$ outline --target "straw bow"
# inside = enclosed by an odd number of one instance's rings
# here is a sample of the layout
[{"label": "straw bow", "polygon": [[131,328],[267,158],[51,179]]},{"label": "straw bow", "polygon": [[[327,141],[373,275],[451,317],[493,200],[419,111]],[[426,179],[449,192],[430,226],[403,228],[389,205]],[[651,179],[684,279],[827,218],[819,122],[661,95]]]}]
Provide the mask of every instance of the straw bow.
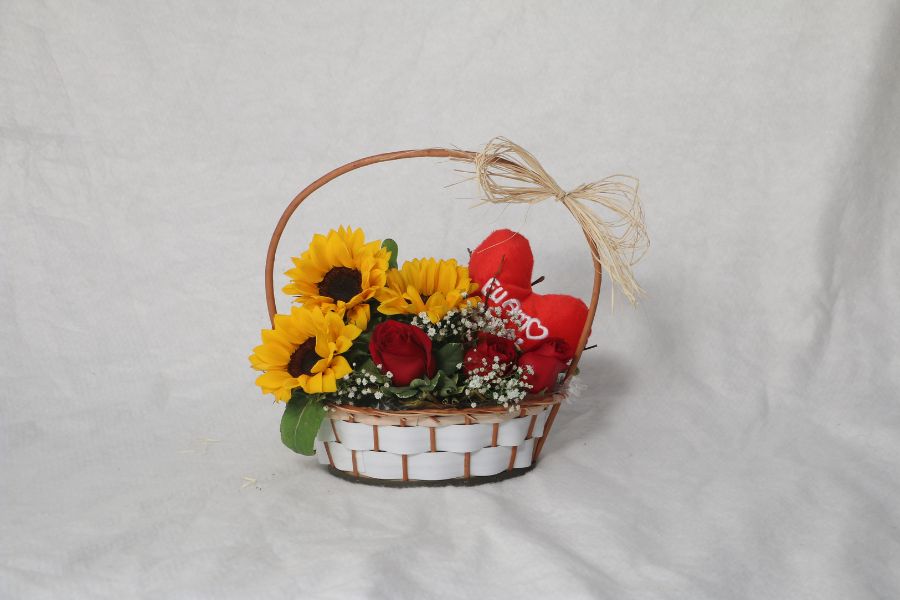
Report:
[{"label": "straw bow", "polygon": [[[485,196],[483,201],[497,204],[508,203],[536,204],[548,199],[555,199],[565,206],[585,232],[594,257],[605,269],[631,303],[635,304],[643,291],[634,278],[631,267],[641,259],[649,246],[638,190],[638,179],[617,174],[592,183],[583,184],[567,192],[545,170],[533,155],[520,146],[505,138],[499,137],[490,141],[483,151],[477,154],[474,161],[475,175]],[[611,215],[608,219],[601,218],[592,208],[600,208]]]}]

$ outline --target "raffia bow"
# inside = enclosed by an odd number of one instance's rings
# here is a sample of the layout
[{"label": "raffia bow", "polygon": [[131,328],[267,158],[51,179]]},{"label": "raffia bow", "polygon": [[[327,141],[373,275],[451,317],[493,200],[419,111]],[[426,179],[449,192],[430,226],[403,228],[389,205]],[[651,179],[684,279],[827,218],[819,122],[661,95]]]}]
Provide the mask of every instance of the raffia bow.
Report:
[{"label": "raffia bow", "polygon": [[[634,278],[631,267],[641,259],[649,246],[649,240],[645,229],[643,212],[638,193],[638,180],[629,176],[614,175],[592,183],[583,184],[567,192],[558,185],[532,154],[506,138],[498,137],[490,141],[474,159],[475,175],[485,196],[483,201],[496,204],[511,203],[535,204],[550,199],[555,199],[565,206],[584,230],[594,256],[633,305],[644,292]],[[602,208],[611,215],[609,219],[602,219],[591,207]]]}]

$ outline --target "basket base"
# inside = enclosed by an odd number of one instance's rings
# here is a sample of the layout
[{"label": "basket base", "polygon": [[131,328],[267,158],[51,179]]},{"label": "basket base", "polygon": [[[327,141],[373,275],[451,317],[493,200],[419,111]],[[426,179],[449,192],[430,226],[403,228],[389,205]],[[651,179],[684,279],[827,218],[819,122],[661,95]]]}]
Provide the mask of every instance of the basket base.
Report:
[{"label": "basket base", "polygon": [[383,487],[401,488],[416,487],[474,486],[496,482],[524,475],[535,467],[536,463],[532,463],[531,466],[504,471],[495,475],[485,476],[473,476],[468,479],[462,478],[439,480],[412,480],[408,481],[388,479],[381,479],[362,476],[356,477],[351,473],[339,470],[329,465],[324,466],[332,475],[353,483]]}]

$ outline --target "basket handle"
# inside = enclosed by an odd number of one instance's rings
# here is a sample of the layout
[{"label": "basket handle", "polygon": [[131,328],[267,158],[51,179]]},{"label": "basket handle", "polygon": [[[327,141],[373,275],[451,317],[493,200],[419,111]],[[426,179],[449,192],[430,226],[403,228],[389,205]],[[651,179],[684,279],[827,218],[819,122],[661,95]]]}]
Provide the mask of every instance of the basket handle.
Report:
[{"label": "basket handle", "polygon": [[[290,202],[277,223],[268,247],[265,266],[265,291],[269,316],[273,326],[276,307],[273,281],[275,256],[282,235],[290,218],[302,202],[314,192],[329,182],[351,171],[373,164],[411,158],[429,157],[458,159],[473,162],[477,153],[470,151],[436,148],[390,152],[371,156],[348,163],[333,170],[314,181],[305,188]],[[602,278],[602,266],[596,258],[596,252],[590,239],[585,231],[586,240],[591,247],[594,270],[594,280],[587,318],[572,361],[567,372],[564,384],[571,378],[574,373],[589,335],[597,309]]]}]

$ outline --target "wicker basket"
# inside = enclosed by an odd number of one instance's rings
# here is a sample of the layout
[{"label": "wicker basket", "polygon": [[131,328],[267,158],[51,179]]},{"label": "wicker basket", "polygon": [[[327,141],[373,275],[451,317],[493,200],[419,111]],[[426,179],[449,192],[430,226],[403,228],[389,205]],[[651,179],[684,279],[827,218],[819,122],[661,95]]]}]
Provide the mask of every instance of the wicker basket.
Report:
[{"label": "wicker basket", "polygon": [[[565,395],[566,385],[574,373],[588,336],[597,307],[602,276],[601,264],[594,257],[594,283],[586,322],[574,356],[559,391],[527,397],[514,414],[501,407],[383,411],[370,408],[332,405],[316,439],[317,459],[334,474],[356,482],[392,486],[449,485],[471,485],[499,480],[523,474],[535,466]],[[350,171],[373,164],[409,158],[428,157],[473,161],[477,153],[469,151],[435,148],[379,154],[348,163],[317,179],[297,195],[285,210],[277,224],[269,245],[265,269],[265,288],[269,315],[273,322],[276,311],[273,277],[275,256],[281,236],[290,218],[301,203],[315,191],[330,181]]]}]

